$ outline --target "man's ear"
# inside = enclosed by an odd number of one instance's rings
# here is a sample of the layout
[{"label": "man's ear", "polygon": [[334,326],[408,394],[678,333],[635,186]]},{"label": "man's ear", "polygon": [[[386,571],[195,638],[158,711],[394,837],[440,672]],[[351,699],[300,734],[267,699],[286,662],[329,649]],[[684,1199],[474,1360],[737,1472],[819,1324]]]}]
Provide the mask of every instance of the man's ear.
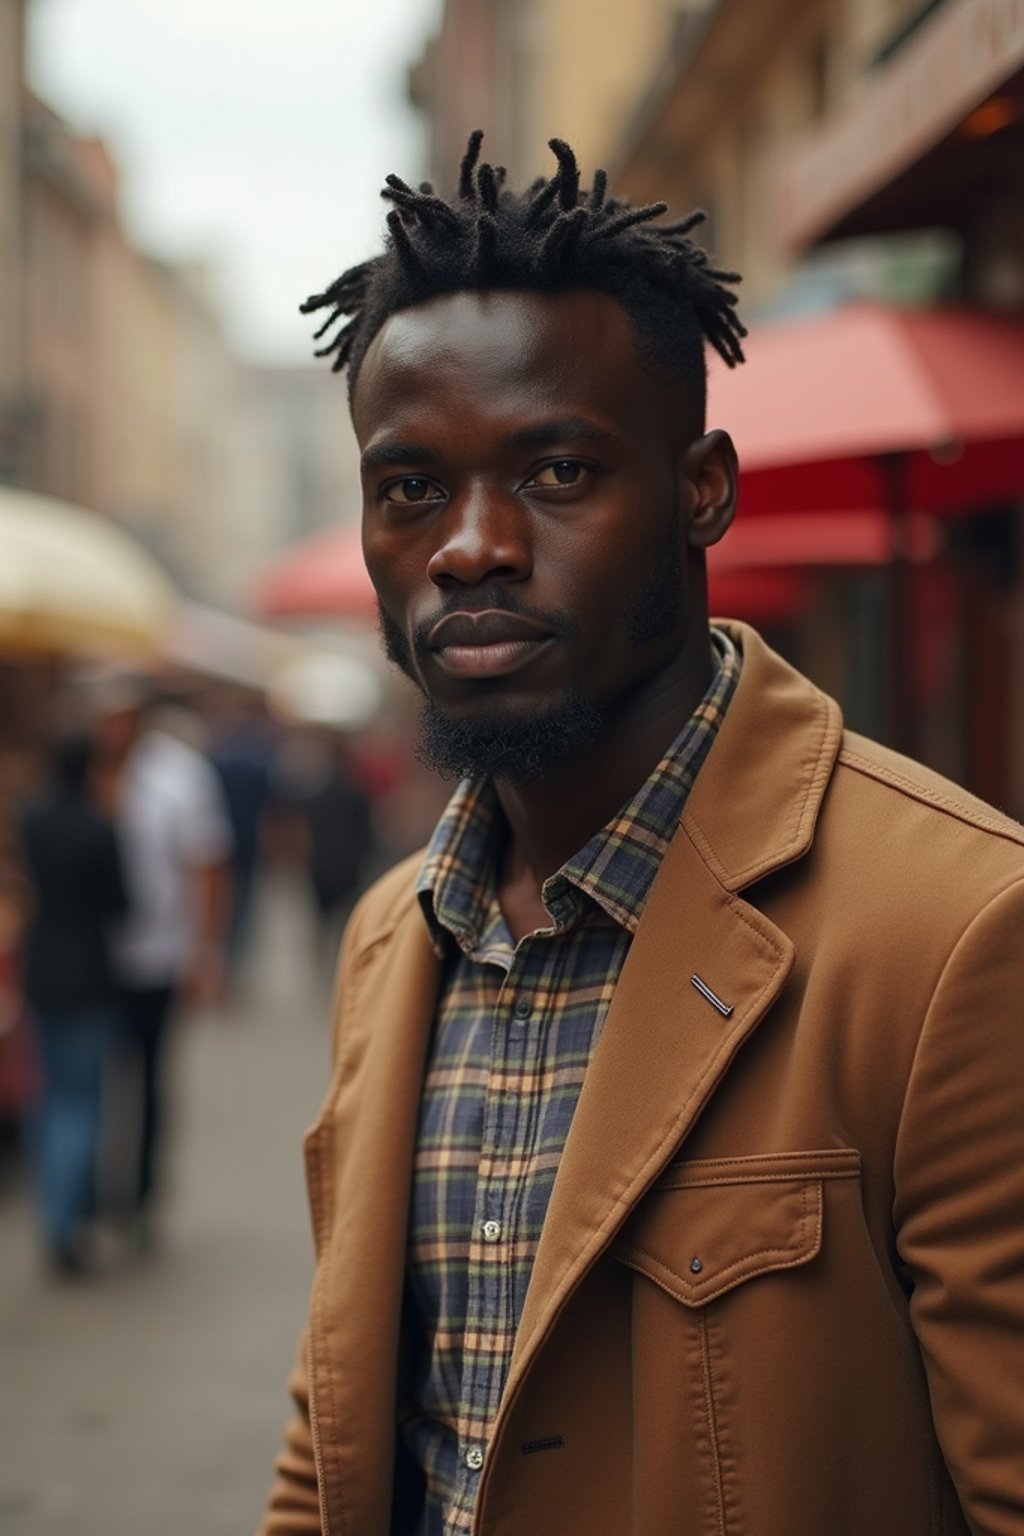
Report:
[{"label": "man's ear", "polygon": [[738,499],[738,461],[735,447],[727,432],[714,430],[690,443],[684,451],[680,468],[683,481],[683,505],[688,507],[686,534],[687,542],[694,548],[706,549],[718,542],[727,531],[735,515]]}]

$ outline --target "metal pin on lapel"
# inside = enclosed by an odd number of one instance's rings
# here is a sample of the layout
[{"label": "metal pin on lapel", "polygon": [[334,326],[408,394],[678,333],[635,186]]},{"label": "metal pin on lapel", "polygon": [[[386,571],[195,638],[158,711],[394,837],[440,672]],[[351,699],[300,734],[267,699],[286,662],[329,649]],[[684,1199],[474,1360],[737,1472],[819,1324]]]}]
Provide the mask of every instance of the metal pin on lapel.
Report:
[{"label": "metal pin on lapel", "polygon": [[702,996],[725,1018],[730,1018],[733,1012],[733,1007],[720,998],[698,975],[694,974],[691,978],[691,983]]}]

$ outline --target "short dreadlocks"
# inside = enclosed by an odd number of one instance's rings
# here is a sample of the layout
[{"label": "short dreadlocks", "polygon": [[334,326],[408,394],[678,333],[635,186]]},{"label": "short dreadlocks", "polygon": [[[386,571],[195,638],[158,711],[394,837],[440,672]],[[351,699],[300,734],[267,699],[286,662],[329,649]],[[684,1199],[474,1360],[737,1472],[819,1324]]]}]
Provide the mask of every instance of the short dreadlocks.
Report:
[{"label": "short dreadlocks", "polygon": [[725,285],[740,282],[739,274],[714,269],[705,250],[688,237],[707,216],[700,210],[675,223],[654,224],[668,209],[664,201],[636,208],[607,194],[607,172],[596,170],[591,188],[582,190],[576,156],[562,139],[549,141],[559,166],[551,178],[539,178],[522,194],[507,189],[505,169],[479,160],[483,132],[472,132],[460,168],[457,197],[449,203],[426,181],[416,191],[396,175],[389,175],[381,195],[396,205],[387,215],[388,233],[384,252],[350,269],[300,307],[303,313],[330,311],[314,339],[335,333],[315,355],[333,357],[333,372],[347,368],[350,399],[371,340],[391,314],[444,294],[498,289],[554,292],[583,288],[601,290],[617,300],[631,317],[641,351],[650,362],[682,384],[703,421],[706,394],[705,339],[731,367],[745,360],[740,340],[747,334],[735,311],[736,295]]}]

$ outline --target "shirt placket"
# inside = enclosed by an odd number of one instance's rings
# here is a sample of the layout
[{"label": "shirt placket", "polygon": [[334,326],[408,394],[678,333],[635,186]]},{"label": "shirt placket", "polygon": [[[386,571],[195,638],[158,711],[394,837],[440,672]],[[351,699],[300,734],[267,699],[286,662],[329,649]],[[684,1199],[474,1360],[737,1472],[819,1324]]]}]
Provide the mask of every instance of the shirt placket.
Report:
[{"label": "shirt placket", "polygon": [[493,1014],[489,1075],[484,1106],[481,1152],[469,1256],[468,1313],[470,1321],[464,1346],[462,1403],[477,1410],[462,1423],[459,1450],[459,1487],[456,1505],[464,1516],[450,1530],[469,1530],[480,1472],[486,1458],[488,1433],[496,1418],[516,1328],[520,1301],[515,1281],[517,1235],[513,1214],[523,1207],[523,1190],[529,1174],[529,1138],[536,1114],[536,1092],[516,1092],[514,1084],[531,1063],[543,1024],[536,998],[544,992],[544,974],[552,940],[533,935],[517,945]]}]

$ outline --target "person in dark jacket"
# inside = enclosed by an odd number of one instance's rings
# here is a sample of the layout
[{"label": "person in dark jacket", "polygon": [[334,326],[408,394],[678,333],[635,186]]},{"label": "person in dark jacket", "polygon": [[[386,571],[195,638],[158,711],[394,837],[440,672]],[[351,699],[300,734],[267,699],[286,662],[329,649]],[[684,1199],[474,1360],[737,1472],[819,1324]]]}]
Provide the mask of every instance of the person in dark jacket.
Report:
[{"label": "person in dark jacket", "polygon": [[110,924],[126,911],[127,901],[114,829],[93,803],[90,794],[91,741],[83,735],[66,734],[53,743],[51,787],[23,812],[20,828],[26,871],[34,893],[35,910],[25,939],[24,992],[40,1045],[41,1089],[37,1129],[39,1200],[45,1237],[53,1265],[61,1273],[75,1273],[84,1267],[88,1223],[93,1212],[104,1068],[117,1014],[108,945]]},{"label": "person in dark jacket", "polygon": [[313,776],[300,796],[309,832],[309,878],[317,919],[320,949],[333,965],[340,932],[355,900],[365,886],[365,878],[374,843],[371,800],[359,777],[343,742],[326,740],[319,774]]}]

